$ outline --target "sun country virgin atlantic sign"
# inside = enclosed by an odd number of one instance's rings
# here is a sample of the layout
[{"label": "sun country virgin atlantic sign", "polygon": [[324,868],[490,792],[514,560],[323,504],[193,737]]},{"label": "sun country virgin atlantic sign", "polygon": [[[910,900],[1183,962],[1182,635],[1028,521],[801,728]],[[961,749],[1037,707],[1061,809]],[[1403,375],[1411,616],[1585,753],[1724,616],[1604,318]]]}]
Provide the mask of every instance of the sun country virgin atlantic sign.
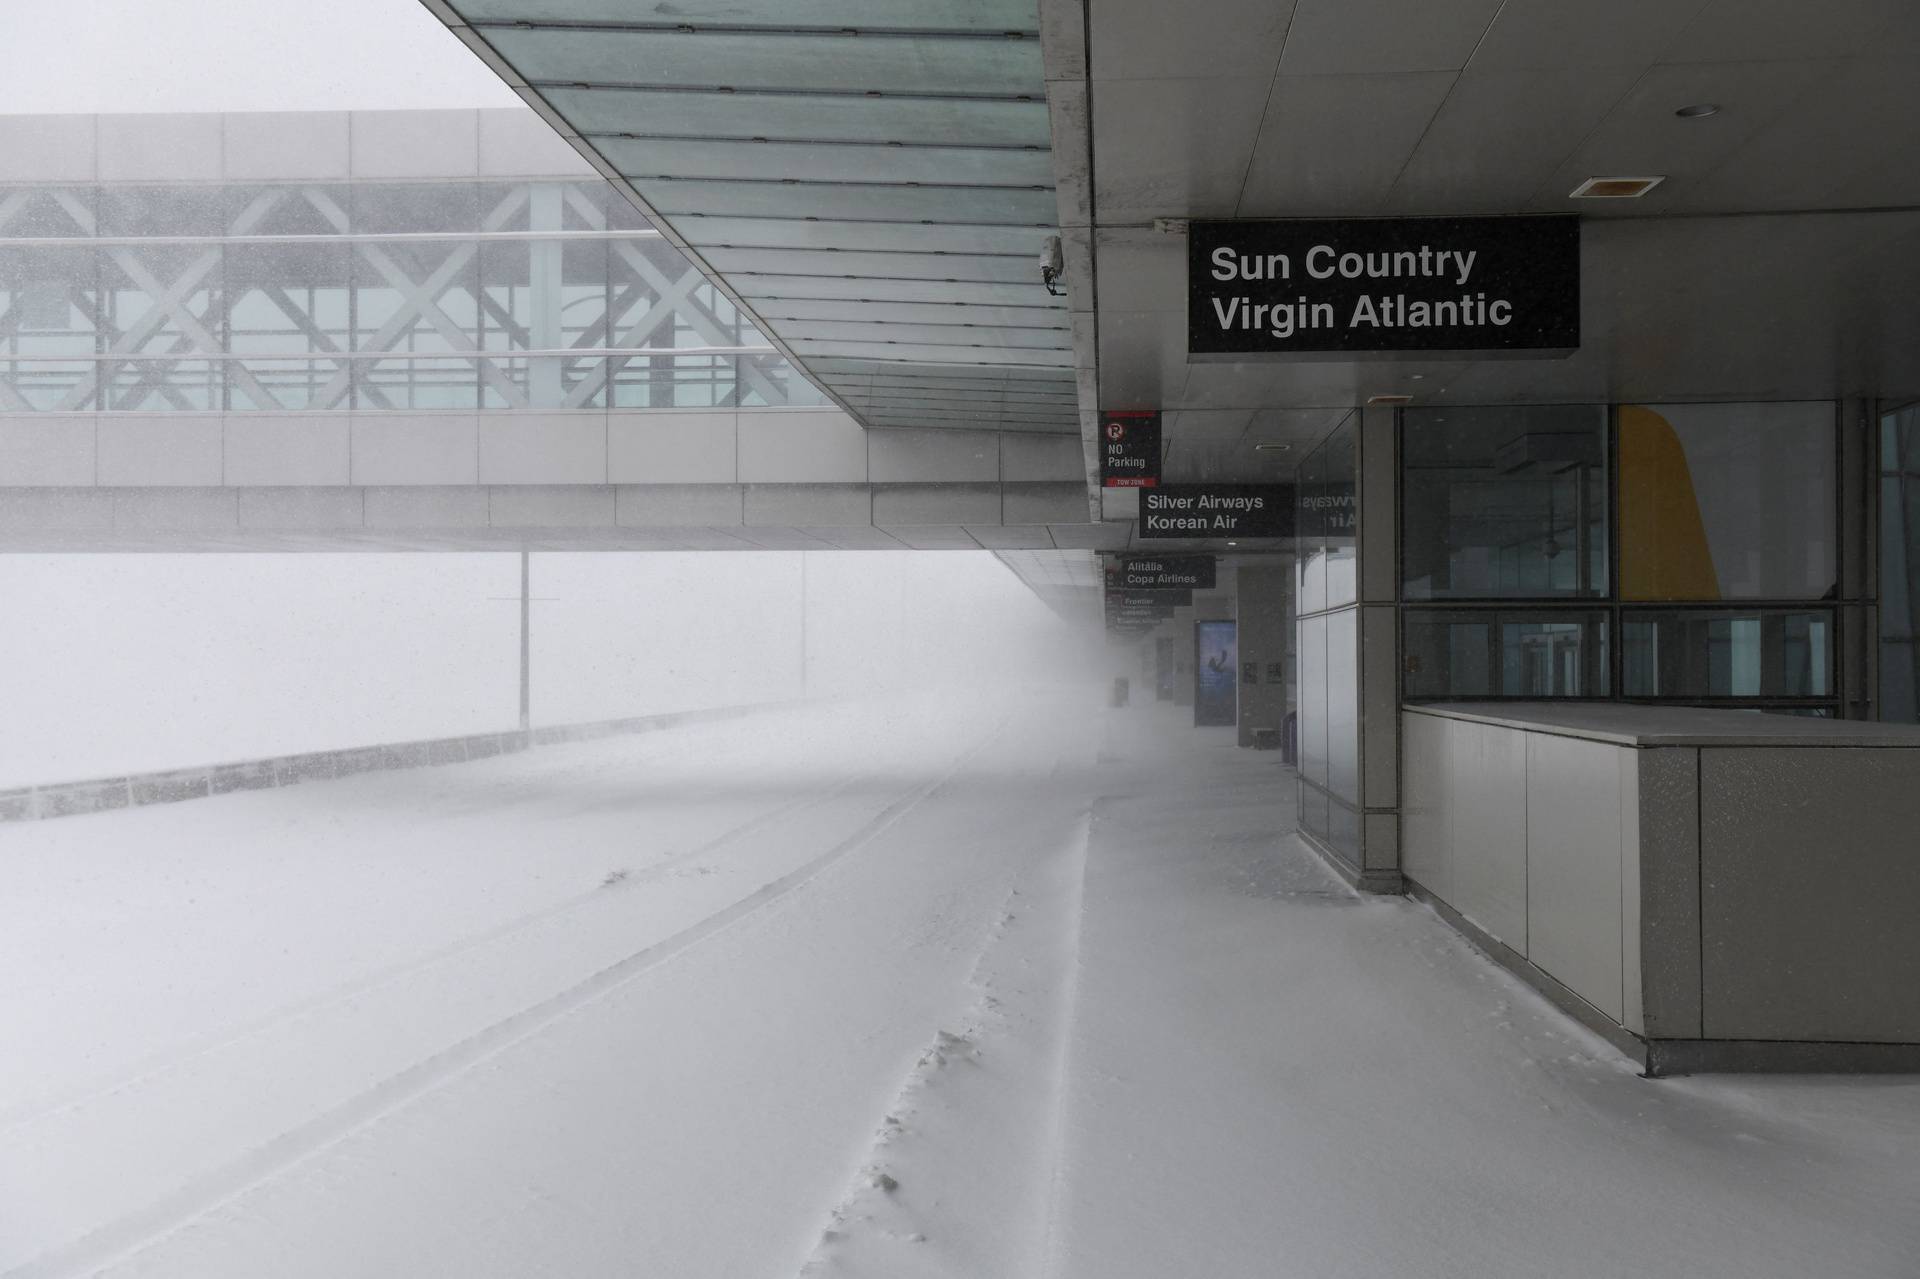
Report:
[{"label": "sun country virgin atlantic sign", "polygon": [[1576,216],[1553,215],[1477,218],[1339,219],[1192,222],[1189,231],[1189,354],[1194,359],[1273,356],[1328,359],[1459,355],[1552,357],[1568,355],[1579,346],[1580,229]]}]

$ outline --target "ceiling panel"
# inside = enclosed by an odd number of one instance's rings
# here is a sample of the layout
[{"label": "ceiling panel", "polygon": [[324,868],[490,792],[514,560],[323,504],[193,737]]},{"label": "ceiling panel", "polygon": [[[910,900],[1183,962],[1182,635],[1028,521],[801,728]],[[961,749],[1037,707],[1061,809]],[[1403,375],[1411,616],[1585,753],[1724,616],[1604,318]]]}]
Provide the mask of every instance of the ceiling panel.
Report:
[{"label": "ceiling panel", "polygon": [[867,277],[844,278],[820,276],[763,274],[742,272],[727,277],[729,283],[748,301],[766,298],[795,299],[825,299],[938,303],[943,302],[1030,307],[1066,317],[1065,297],[1050,298],[1039,285],[950,282]]},{"label": "ceiling panel", "polygon": [[[896,29],[944,31],[958,29],[992,32],[1022,28],[1034,20],[1031,0],[972,0],[964,6],[913,0],[676,0],[653,7],[656,24],[670,28],[678,24],[709,23],[783,25],[829,29],[879,27]],[[576,22],[636,25],[648,13],[630,0],[471,0],[456,7],[471,22],[496,21]]]},{"label": "ceiling panel", "polygon": [[1045,102],[1015,99],[871,97],[865,95],[772,93],[693,94],[677,91],[551,86],[544,95],[584,135],[752,139],[761,136],[858,143],[940,144],[960,137],[980,146],[1048,146],[1049,124]]},{"label": "ceiling panel", "polygon": [[1231,216],[1239,198],[1249,150],[1257,134],[1271,84],[1270,75],[1166,80],[1095,81],[1093,94],[1094,174],[1098,215],[1102,223],[1144,221],[1157,216]]},{"label": "ceiling panel", "polygon": [[1479,58],[1457,80],[1389,192],[1385,208],[1393,212],[1441,213],[1505,213],[1524,206],[1546,174],[1557,168],[1633,86],[1642,72],[1638,67],[1481,71]]},{"label": "ceiling panel", "polygon": [[1182,20],[1172,20],[1164,0],[1100,0],[1090,39],[1091,71],[1095,80],[1199,77],[1270,76],[1295,8],[1290,0],[1213,0],[1189,6]]},{"label": "ceiling panel", "polygon": [[1067,350],[1066,334],[1061,330],[1006,328],[959,324],[933,325],[902,322],[889,318],[864,321],[789,321],[782,329],[793,340],[873,342],[893,340],[975,346],[995,344],[1026,349]]},{"label": "ceiling panel", "polygon": [[1452,71],[1387,75],[1283,76],[1276,82],[1236,213],[1244,218],[1367,212],[1377,210],[1456,79]]},{"label": "ceiling panel", "polygon": [[[1584,212],[1641,216],[1673,207],[1688,195],[1691,184],[1726,163],[1739,148],[1817,83],[1831,76],[1839,64],[1826,59],[1788,62],[1714,63],[1651,67],[1568,159],[1547,175],[1530,200],[1531,209],[1565,211],[1568,193],[1589,176],[1624,174],[1665,176],[1666,181],[1638,200],[1605,202]],[[1673,113],[1682,106],[1704,102],[1720,104],[1721,113],[1701,119],[1679,119]]]},{"label": "ceiling panel", "polygon": [[[949,302],[931,303],[893,302],[886,307],[885,315],[889,321],[902,323],[961,324],[1068,331],[1064,312],[1047,308],[958,304]],[[871,302],[814,299],[766,300],[755,307],[765,318],[801,321],[828,320],[865,321],[874,318]]]},{"label": "ceiling panel", "polygon": [[713,247],[705,252],[706,261],[723,274],[762,274],[777,270],[795,274],[857,279],[924,280],[945,283],[1000,283],[1032,288],[1033,263],[1027,256],[999,255],[879,253],[850,250],[779,249]]},{"label": "ceiling panel", "polygon": [[728,247],[813,248],[888,251],[999,254],[1033,259],[1046,231],[1028,227],[905,224],[864,221],[821,221],[787,218],[736,218],[685,214],[680,224],[704,243]]},{"label": "ceiling panel", "polygon": [[1043,149],[869,144],[699,139],[639,139],[597,138],[597,147],[623,174],[683,178],[758,178],[770,173],[805,173],[809,182],[934,184],[940,186],[973,185],[1051,189],[1050,157]]},{"label": "ceiling panel", "polygon": [[1471,71],[1534,70],[1611,67],[1640,69],[1657,60],[1706,4],[1705,0],[1542,0],[1507,0],[1475,49],[1468,65]]},{"label": "ceiling panel", "polygon": [[1672,201],[1680,209],[1757,209],[1761,208],[1883,205],[1903,202],[1905,192],[1891,187],[1876,192],[1867,185],[1873,177],[1897,169],[1914,172],[1913,156],[1920,151],[1920,106],[1916,106],[1916,71],[1911,58],[1877,58],[1846,61],[1767,126],[1753,134],[1718,167],[1694,182]]},{"label": "ceiling panel", "polygon": [[853,35],[801,32],[780,18],[768,22],[766,32],[730,26],[646,30],[504,25],[485,28],[483,34],[529,84],[614,85],[796,92],[810,91],[1011,97],[1031,93],[1043,83],[1039,43],[1030,21],[1013,35],[891,35],[879,30]]},{"label": "ceiling panel", "polygon": [[1879,34],[1912,10],[1912,0],[1711,0],[1661,53],[1661,61],[1677,63],[1722,61],[1737,62],[1839,57],[1868,52],[1875,48]]},{"label": "ceiling panel", "polygon": [[1330,0],[1298,0],[1279,70],[1283,76],[1456,70],[1464,66],[1498,9],[1502,0]]},{"label": "ceiling panel", "polygon": [[784,178],[770,172],[764,179],[747,181],[633,179],[632,184],[646,202],[672,225],[675,215],[692,213],[755,217],[818,218],[938,224],[942,221],[1051,228],[1054,216],[1052,191],[1001,187],[818,183],[807,177]]}]

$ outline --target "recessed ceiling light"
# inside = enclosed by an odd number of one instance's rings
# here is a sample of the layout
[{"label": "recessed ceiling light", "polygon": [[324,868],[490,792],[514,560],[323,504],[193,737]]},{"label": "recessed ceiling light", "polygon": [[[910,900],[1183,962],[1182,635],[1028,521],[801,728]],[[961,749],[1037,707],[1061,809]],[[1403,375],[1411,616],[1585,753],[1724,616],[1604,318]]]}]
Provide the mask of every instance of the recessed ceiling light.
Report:
[{"label": "recessed ceiling light", "polygon": [[1662,181],[1662,176],[1646,177],[1592,177],[1586,180],[1570,193],[1570,198],[1603,199],[1620,199],[1641,197]]},{"label": "recessed ceiling light", "polygon": [[1237,541],[1229,541],[1225,544],[1229,547],[1233,547],[1237,546]]},{"label": "recessed ceiling light", "polygon": [[1256,451],[1263,451],[1280,452],[1289,451],[1292,446],[1288,443],[1257,443],[1253,446]]},{"label": "recessed ceiling light", "polygon": [[1714,103],[1697,103],[1681,107],[1674,112],[1677,117],[1685,119],[1703,118],[1717,114],[1720,109],[1719,105]]},{"label": "recessed ceiling light", "polygon": [[1385,406],[1402,405],[1410,403],[1413,397],[1405,394],[1377,394],[1369,397],[1365,403],[1369,406]]}]

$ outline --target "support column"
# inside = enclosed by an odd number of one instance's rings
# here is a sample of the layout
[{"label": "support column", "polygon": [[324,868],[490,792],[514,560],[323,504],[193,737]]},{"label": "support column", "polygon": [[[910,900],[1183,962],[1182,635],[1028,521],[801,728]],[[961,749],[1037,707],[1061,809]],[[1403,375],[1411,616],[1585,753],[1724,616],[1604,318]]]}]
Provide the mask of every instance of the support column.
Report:
[{"label": "support column", "polygon": [[1239,661],[1253,664],[1253,680],[1241,679],[1238,730],[1239,746],[1250,747],[1258,730],[1282,734],[1286,715],[1293,709],[1290,682],[1293,624],[1291,606],[1293,570],[1291,557],[1276,555],[1242,563],[1236,577]]},{"label": "support column", "polygon": [[530,732],[530,688],[531,666],[530,631],[530,552],[523,550],[520,554],[520,654],[519,677],[519,729],[524,734]]},{"label": "support column", "polygon": [[1399,534],[1398,525],[1398,411],[1388,407],[1361,410],[1356,477],[1357,544],[1360,606],[1359,696],[1364,886],[1387,891],[1402,891],[1399,832],[1400,772]]}]

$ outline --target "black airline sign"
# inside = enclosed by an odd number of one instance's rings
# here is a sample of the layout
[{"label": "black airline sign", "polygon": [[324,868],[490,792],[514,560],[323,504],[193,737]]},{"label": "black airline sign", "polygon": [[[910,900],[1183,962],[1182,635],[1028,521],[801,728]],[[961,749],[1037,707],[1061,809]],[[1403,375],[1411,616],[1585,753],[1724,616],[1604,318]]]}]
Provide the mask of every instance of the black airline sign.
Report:
[{"label": "black airline sign", "polygon": [[1254,355],[1342,358],[1477,355],[1552,357],[1570,354],[1580,343],[1580,230],[1577,216],[1193,221],[1189,231],[1189,357],[1242,359]]}]

